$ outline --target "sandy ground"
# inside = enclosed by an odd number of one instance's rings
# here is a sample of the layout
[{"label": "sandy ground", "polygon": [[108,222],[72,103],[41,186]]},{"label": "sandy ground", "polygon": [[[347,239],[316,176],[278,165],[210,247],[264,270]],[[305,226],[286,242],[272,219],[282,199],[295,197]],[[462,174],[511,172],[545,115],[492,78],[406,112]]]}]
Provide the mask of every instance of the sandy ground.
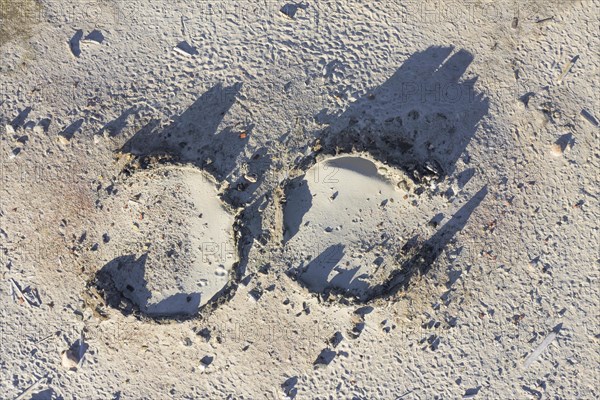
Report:
[{"label": "sandy ground", "polygon": [[[599,182],[599,0],[309,2],[108,1],[0,0],[0,303],[0,397],[8,399],[339,399],[595,399],[600,397]],[[313,171],[337,157],[362,157],[377,168],[333,166],[333,181],[315,181]]]}]

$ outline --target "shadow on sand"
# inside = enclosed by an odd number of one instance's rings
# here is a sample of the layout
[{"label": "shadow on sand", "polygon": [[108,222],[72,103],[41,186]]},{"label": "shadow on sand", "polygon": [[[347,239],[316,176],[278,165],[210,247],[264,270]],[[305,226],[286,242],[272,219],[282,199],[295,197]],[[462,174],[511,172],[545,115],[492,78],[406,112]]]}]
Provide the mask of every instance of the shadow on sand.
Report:
[{"label": "shadow on sand", "polygon": [[117,257],[105,265],[97,272],[94,284],[102,294],[107,305],[120,311],[126,315],[138,312],[146,316],[168,318],[184,316],[192,316],[197,314],[201,298],[201,293],[177,293],[158,302],[152,302],[152,295],[147,286],[147,282],[144,277],[147,255],[145,254],[138,258],[132,255]]},{"label": "shadow on sand", "polygon": [[[341,115],[330,115],[325,108],[315,117],[318,121],[329,126],[318,135],[325,156],[356,152],[369,152],[376,160],[405,170],[418,184],[426,178],[440,180],[454,173],[462,189],[474,174],[473,167],[456,174],[456,165],[461,156],[467,165],[469,160],[465,149],[475,134],[481,120],[489,111],[489,100],[475,90],[476,77],[464,76],[474,56],[465,50],[454,51],[454,47],[430,47],[409,57],[388,80],[353,103]],[[430,238],[419,246],[409,259],[401,260],[397,269],[381,284],[370,287],[352,272],[342,270],[328,283],[329,272],[341,269],[335,257],[330,257],[332,252],[343,255],[343,245],[332,246],[301,270],[297,277],[322,293],[332,290],[347,294],[358,295],[359,301],[367,301],[392,295],[406,286],[414,275],[426,273],[458,231],[462,230],[471,215],[488,193],[485,185],[445,224]],[[286,227],[288,236],[295,234],[301,225],[303,216],[310,207],[311,194],[307,193],[300,200],[288,199],[295,217],[293,226]],[[320,284],[315,284],[315,278],[320,278]],[[307,158],[306,165],[315,160]]]},{"label": "shadow on sand", "polygon": [[331,116],[324,109],[315,117],[321,122],[330,125],[322,132],[321,139],[324,151],[331,154],[358,151],[367,151],[380,161],[395,165],[408,171],[417,179],[424,174],[434,174],[440,177],[453,173],[457,161],[474,135],[481,119],[488,113],[489,100],[475,90],[476,77],[464,78],[464,74],[475,57],[464,49],[453,53],[454,47],[430,47],[424,51],[412,54],[389,79],[352,104],[340,116]]}]

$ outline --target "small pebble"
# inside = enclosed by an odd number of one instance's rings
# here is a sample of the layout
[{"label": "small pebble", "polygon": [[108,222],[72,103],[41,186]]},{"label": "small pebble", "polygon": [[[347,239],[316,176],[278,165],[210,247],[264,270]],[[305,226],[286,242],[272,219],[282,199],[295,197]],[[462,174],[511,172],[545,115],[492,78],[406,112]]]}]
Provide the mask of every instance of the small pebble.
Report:
[{"label": "small pebble", "polygon": [[57,141],[62,144],[65,145],[69,144],[69,139],[66,137],[62,135],[58,135],[57,137]]},{"label": "small pebble", "polygon": [[244,177],[248,182],[252,183],[256,183],[257,181],[257,176],[254,174],[245,174]]},{"label": "small pebble", "polygon": [[562,147],[558,144],[557,145],[556,143],[551,146],[550,153],[553,156],[558,157],[562,156],[563,152],[563,151]]},{"label": "small pebble", "polygon": [[77,370],[79,360],[72,350],[67,350],[62,352],[61,365],[65,368],[72,371]]},{"label": "small pebble", "polygon": [[409,191],[409,186],[407,182],[403,180],[396,185],[400,188],[400,189],[405,191]]}]

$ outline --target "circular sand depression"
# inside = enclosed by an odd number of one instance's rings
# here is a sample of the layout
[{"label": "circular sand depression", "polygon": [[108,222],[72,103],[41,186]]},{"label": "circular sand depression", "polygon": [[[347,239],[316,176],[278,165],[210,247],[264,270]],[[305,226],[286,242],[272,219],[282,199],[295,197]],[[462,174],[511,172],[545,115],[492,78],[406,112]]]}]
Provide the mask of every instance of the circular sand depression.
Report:
[{"label": "circular sand depression", "polygon": [[408,240],[420,236],[432,216],[428,207],[417,207],[416,196],[411,190],[412,182],[402,171],[381,164],[364,155],[348,155],[326,159],[312,166],[303,176],[292,181],[286,187],[286,202],[284,206],[284,257],[291,274],[312,292],[322,293],[333,290],[356,297],[362,301],[368,299],[372,288],[381,284],[399,267],[399,257]]},{"label": "circular sand depression", "polygon": [[109,276],[114,290],[135,304],[144,315],[156,316],[191,315],[213,298],[227,285],[231,271],[238,259],[233,230],[234,216],[219,199],[215,183],[203,172],[191,166],[161,166],[145,170],[138,171],[125,181],[125,187],[122,194],[129,217],[130,237],[124,240],[134,242],[132,247],[142,246],[141,256],[130,255],[117,258],[103,268],[99,273],[100,278]]}]

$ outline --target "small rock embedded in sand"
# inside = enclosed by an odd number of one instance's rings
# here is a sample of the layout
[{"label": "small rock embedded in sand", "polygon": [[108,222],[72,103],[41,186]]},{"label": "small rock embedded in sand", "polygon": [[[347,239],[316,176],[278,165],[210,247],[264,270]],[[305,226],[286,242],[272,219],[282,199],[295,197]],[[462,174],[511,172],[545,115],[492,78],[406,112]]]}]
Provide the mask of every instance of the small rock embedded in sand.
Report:
[{"label": "small rock embedded in sand", "polygon": [[364,322],[356,322],[351,331],[348,331],[348,335],[353,339],[357,339],[362,333],[364,331],[365,327],[366,326]]},{"label": "small rock embedded in sand", "polygon": [[12,125],[8,124],[5,127],[6,133],[9,135],[13,135],[15,134],[15,130]]},{"label": "small rock embedded in sand", "polygon": [[482,387],[478,387],[474,388],[470,388],[465,391],[465,393],[462,398],[465,399],[474,399],[479,392],[481,388]]},{"label": "small rock embedded in sand", "polygon": [[93,140],[94,144],[99,144],[102,140],[107,139],[103,134],[96,134],[93,136]]},{"label": "small rock embedded in sand", "polygon": [[199,287],[203,287],[207,286],[209,282],[208,281],[207,279],[200,279],[197,284],[198,284]]}]

